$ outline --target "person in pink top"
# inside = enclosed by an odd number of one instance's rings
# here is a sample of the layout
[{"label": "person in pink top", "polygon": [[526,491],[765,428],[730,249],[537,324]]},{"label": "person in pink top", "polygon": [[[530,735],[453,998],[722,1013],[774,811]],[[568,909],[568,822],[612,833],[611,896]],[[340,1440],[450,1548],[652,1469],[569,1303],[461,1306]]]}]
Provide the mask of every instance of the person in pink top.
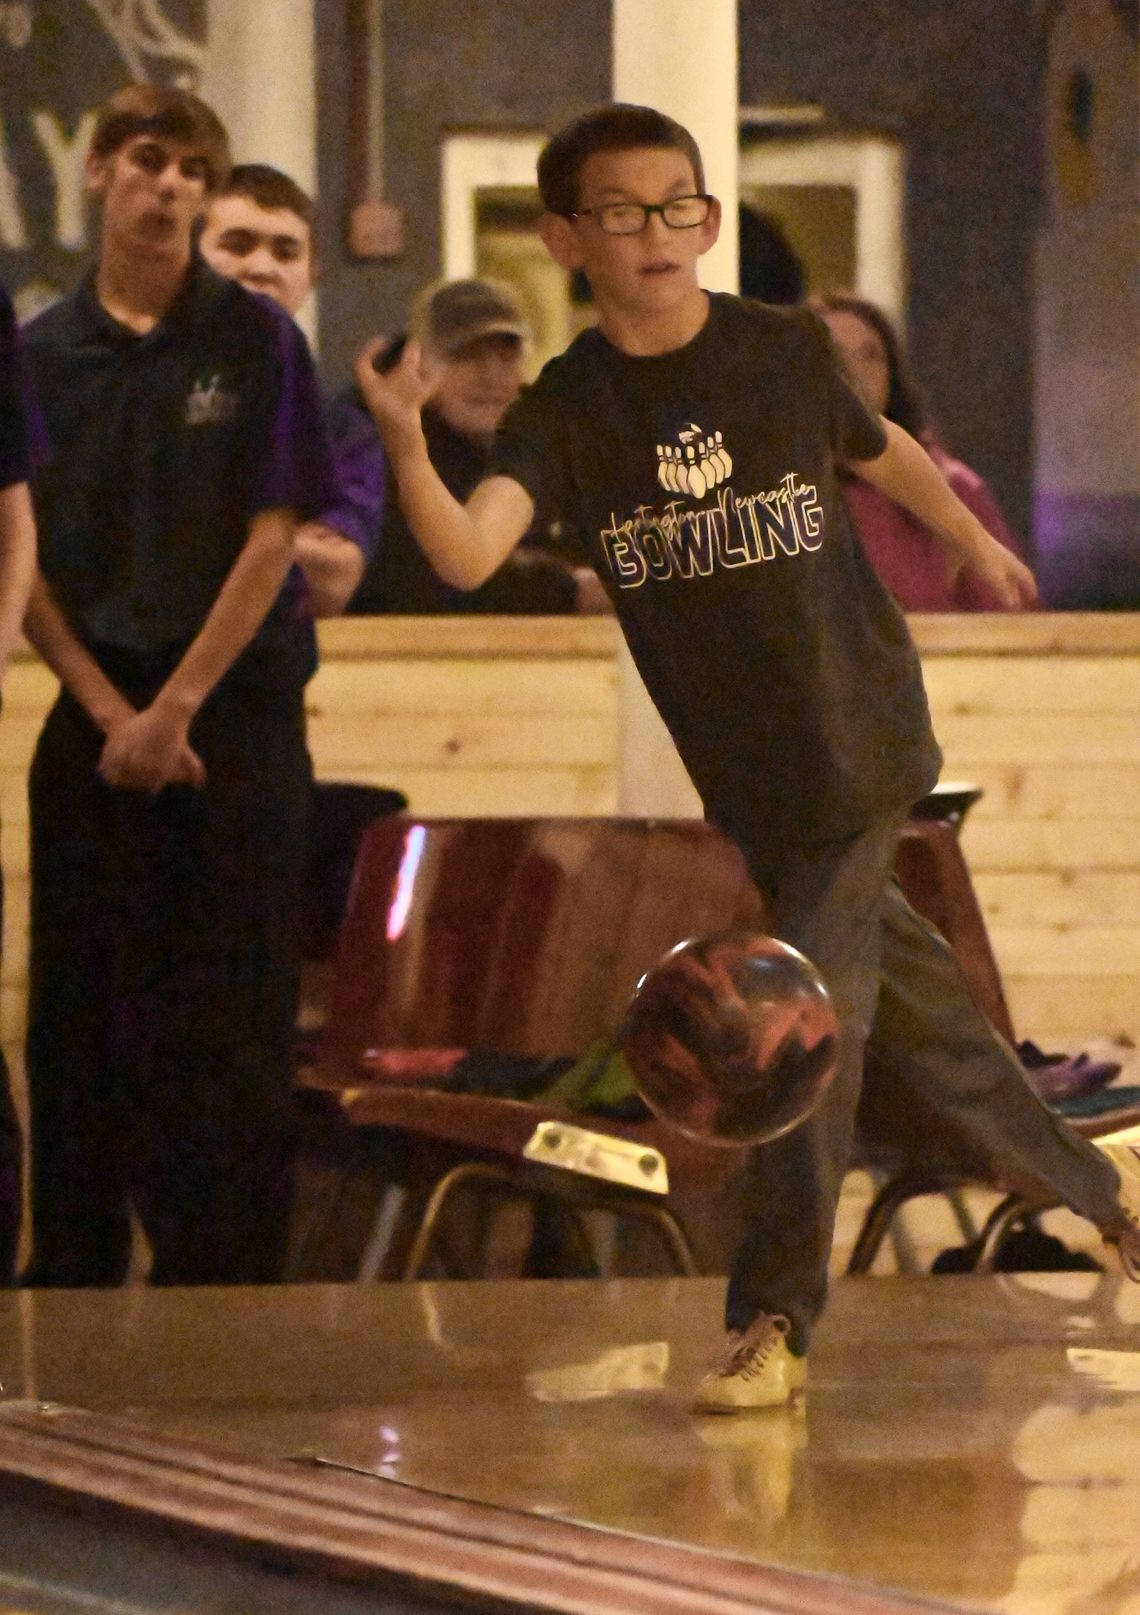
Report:
[{"label": "person in pink top", "polygon": [[[875,304],[851,295],[832,294],[818,300],[815,307],[825,320],[847,368],[869,404],[920,441],[957,496],[992,535],[1022,560],[1026,558],[983,478],[948,452],[933,432],[910,374],[901,343],[886,315]],[[844,479],[843,490],[848,509],[872,565],[900,606],[907,612],[985,611],[1003,609],[999,599],[967,571],[949,569],[945,549],[916,517],[853,471]]]}]

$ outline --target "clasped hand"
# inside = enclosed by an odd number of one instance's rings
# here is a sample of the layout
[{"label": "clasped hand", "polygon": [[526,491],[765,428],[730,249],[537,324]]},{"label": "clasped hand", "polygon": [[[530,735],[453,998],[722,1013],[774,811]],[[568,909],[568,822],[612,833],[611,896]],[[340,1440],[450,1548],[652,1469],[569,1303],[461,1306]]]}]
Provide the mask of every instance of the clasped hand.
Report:
[{"label": "clasped hand", "polygon": [[117,723],[108,731],[98,766],[98,774],[108,785],[157,793],[169,784],[187,784],[201,789],[206,783],[206,769],[188,741],[188,722],[152,705],[140,712],[134,712]]}]

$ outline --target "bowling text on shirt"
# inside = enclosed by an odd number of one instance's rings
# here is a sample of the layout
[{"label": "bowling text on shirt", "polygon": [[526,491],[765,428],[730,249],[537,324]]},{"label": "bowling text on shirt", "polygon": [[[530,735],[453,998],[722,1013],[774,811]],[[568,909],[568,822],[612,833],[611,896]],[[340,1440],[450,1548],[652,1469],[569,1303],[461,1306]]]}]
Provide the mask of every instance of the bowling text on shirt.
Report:
[{"label": "bowling text on shirt", "polygon": [[637,588],[648,582],[711,576],[715,571],[767,563],[779,556],[791,557],[819,549],[823,541],[823,514],[815,485],[802,482],[796,472],[789,472],[775,489],[739,497],[728,485],[719,490],[714,503],[695,508],[674,499],[660,511],[648,505],[639,506],[631,518],[621,523],[611,514],[611,524],[599,535],[613,576],[620,589]]}]

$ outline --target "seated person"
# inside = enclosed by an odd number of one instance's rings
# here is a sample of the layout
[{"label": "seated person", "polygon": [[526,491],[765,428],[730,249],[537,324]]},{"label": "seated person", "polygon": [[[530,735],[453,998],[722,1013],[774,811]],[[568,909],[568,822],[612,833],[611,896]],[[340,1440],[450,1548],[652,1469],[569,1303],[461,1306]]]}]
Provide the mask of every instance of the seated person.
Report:
[{"label": "seated person", "polygon": [[[529,327],[511,289],[500,283],[470,278],[427,288],[412,307],[411,332],[420,342],[436,376],[434,391],[422,417],[431,461],[449,490],[462,501],[486,475],[490,445],[501,419],[522,388]],[[550,555],[540,545],[558,542],[548,522],[539,522],[502,566],[480,587],[469,592],[450,587],[439,578],[413,538],[395,497],[388,499],[377,550],[348,609],[352,613],[442,614],[452,612],[562,614],[578,610],[578,585],[570,558]]]},{"label": "seated person", "polygon": [[[313,237],[315,212],[312,200],[290,177],[266,164],[236,165],[223,189],[212,199],[206,211],[200,241],[200,251],[215,271],[267,296],[296,318],[312,292],[315,280]],[[313,617],[326,617],[341,614],[362,577],[378,539],[384,493],[383,451],[369,415],[345,399],[324,399],[325,423],[333,453],[339,492],[337,505],[296,529],[295,549]]]},{"label": "seated person", "polygon": [[[1024,553],[1005,522],[989,488],[978,474],[950,455],[934,433],[910,374],[899,338],[884,313],[876,305],[851,295],[830,295],[817,300],[814,306],[825,320],[851,376],[870,405],[920,441],[954,492],[993,536],[1024,561]],[[1000,601],[966,570],[950,571],[944,550],[929,529],[905,509],[853,471],[842,481],[846,504],[871,563],[903,610],[915,612],[981,611],[1002,609]]]}]

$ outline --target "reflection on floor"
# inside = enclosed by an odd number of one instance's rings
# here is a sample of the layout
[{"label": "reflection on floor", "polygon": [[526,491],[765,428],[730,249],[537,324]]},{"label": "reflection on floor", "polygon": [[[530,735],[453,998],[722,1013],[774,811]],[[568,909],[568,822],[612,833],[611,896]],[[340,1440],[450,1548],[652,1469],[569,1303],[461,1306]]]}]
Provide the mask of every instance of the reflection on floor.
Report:
[{"label": "reflection on floor", "polygon": [[1111,1275],[1076,1274],[840,1281],[815,1345],[807,1409],[731,1418],[692,1417],[685,1396],[718,1334],[722,1284],[711,1279],[293,1288],[281,1290],[0,1295],[0,1376],[6,1397],[37,1398],[124,1413],[140,1426],[256,1458],[304,1457],[432,1491],[616,1529],[1013,1615],[1135,1615],[1140,1603],[1140,1289]]}]

